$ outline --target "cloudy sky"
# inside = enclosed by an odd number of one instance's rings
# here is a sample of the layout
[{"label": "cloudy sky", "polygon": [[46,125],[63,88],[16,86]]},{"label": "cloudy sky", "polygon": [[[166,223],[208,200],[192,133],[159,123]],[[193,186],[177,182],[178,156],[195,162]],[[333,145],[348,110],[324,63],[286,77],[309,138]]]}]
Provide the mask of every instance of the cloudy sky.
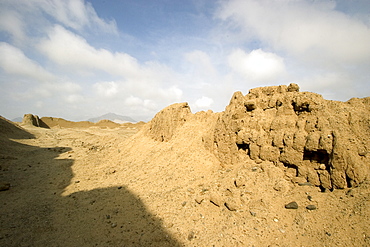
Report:
[{"label": "cloudy sky", "polygon": [[45,116],[61,117],[70,120],[81,120],[111,112],[132,117],[137,120],[150,120],[159,110],[175,102],[189,102],[193,112],[210,109],[217,111],[223,111],[234,91],[241,91],[246,95],[252,87],[298,83],[303,91],[318,92],[328,99],[345,101],[352,97],[370,97],[370,4],[368,0],[231,0],[227,1],[199,0],[124,0],[116,1],[96,0],[0,0],[0,115],[10,119],[29,113]]}]

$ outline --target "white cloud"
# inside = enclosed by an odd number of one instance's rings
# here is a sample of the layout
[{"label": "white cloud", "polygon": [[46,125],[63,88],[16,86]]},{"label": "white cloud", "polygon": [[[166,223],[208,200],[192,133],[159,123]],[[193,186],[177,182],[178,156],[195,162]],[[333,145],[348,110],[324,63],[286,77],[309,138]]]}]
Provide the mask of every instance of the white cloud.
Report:
[{"label": "white cloud", "polygon": [[94,84],[93,87],[98,95],[109,98],[113,97],[117,95],[119,90],[118,89],[118,85],[116,82],[112,81],[110,82],[99,82]]},{"label": "white cloud", "polygon": [[198,108],[204,109],[205,108],[209,108],[213,103],[214,102],[213,99],[210,98],[205,96],[202,96],[202,97],[196,100],[194,104],[195,107]]},{"label": "white cloud", "polygon": [[176,86],[171,86],[171,87],[163,89],[159,89],[159,93],[158,98],[166,98],[170,100],[171,101],[177,101],[181,100],[183,93],[183,91]]},{"label": "white cloud", "polygon": [[21,38],[24,29],[33,30],[35,25],[37,28],[36,32],[43,32],[43,28],[47,27],[52,22],[56,22],[64,26],[80,32],[87,29],[106,33],[119,34],[115,20],[108,21],[99,17],[90,3],[83,0],[29,0],[25,1],[21,0],[4,0],[0,2],[0,16],[3,24],[0,24],[0,31],[1,29],[10,33],[18,38]]},{"label": "white cloud", "polygon": [[112,53],[104,49],[96,49],[88,44],[88,42],[80,36],[79,36],[56,24],[49,34],[49,38],[41,41],[37,48],[49,57],[48,58],[60,65],[67,66],[71,68],[83,70],[97,69],[103,71],[117,75],[128,76],[133,76],[138,71],[139,67],[136,59],[124,53]]},{"label": "white cloud", "polygon": [[148,99],[144,99],[144,100],[138,97],[130,95],[129,97],[124,100],[124,105],[129,107],[133,107],[135,109],[139,109],[143,111],[143,110],[148,112],[149,111],[155,110],[157,108],[157,104],[152,100]]},{"label": "white cloud", "polygon": [[114,81],[102,82],[96,82],[93,86],[96,95],[108,99],[113,99],[118,100],[119,97],[129,97],[131,93],[142,99],[141,105],[146,108],[151,109],[155,105],[151,102],[155,99],[160,105],[165,104],[172,103],[181,99],[183,92],[176,85],[176,78],[172,71],[167,67],[157,62],[150,61],[141,64],[133,57],[125,53],[121,53],[117,52],[113,53],[105,49],[98,49],[90,45],[84,38],[60,26],[56,25],[49,33],[49,38],[42,40],[38,46],[39,50],[43,52],[50,60],[63,67],[69,70],[71,74],[100,75],[103,71],[106,77],[110,77],[115,79]]},{"label": "white cloud", "polygon": [[29,58],[18,48],[4,42],[0,42],[0,68],[9,76],[7,81],[1,81],[3,87],[12,87],[12,93],[6,96],[22,101],[33,100],[42,98],[44,99],[51,98],[55,99],[62,98],[70,98],[66,101],[70,101],[72,96],[76,99],[81,90],[81,86],[75,83],[66,81],[63,80],[50,72],[35,61]]},{"label": "white cloud", "polygon": [[24,31],[25,26],[21,17],[20,14],[14,11],[5,9],[6,8],[0,8],[0,31],[5,31],[11,35],[14,41],[24,41],[26,35],[25,34],[25,29]]},{"label": "white cloud", "polygon": [[127,106],[139,106],[143,104],[143,100],[137,97],[130,95],[129,97],[124,100],[124,104]]},{"label": "white cloud", "polygon": [[35,106],[35,107],[40,108],[44,107],[44,103],[43,102],[39,100],[40,101],[36,101]]},{"label": "white cloud", "polygon": [[252,0],[233,0],[224,2],[217,16],[224,20],[230,20],[243,31],[246,39],[256,38],[277,50],[281,49],[302,59],[333,61],[338,59],[342,62],[354,61],[357,62],[369,61],[370,47],[370,28],[360,21],[334,9],[335,5],[334,1],[300,1],[290,0],[280,1],[262,0],[258,1]]},{"label": "white cloud", "polygon": [[165,77],[168,70],[165,66],[157,64],[153,62],[149,62],[143,65],[139,64],[137,60],[128,54],[119,52],[112,52],[105,49],[97,49],[89,44],[84,38],[56,24],[52,30],[50,30],[48,38],[41,41],[37,48],[51,60],[56,63],[69,69],[71,73],[83,74],[88,72],[90,73],[94,73],[104,72],[110,75],[118,76],[124,78],[128,81],[131,81],[135,84],[149,82],[156,83],[160,81]]},{"label": "white cloud", "polygon": [[142,102],[144,103],[143,105],[148,112],[152,111],[150,112],[152,112],[156,110],[157,110],[158,106],[154,100],[148,99],[146,99]]},{"label": "white cloud", "polygon": [[47,108],[52,109],[60,101],[65,109],[69,106],[65,103],[71,104],[75,104],[84,101],[84,98],[81,92],[82,89],[80,85],[70,82],[45,82],[41,83],[39,82],[29,81],[28,85],[22,84],[20,85],[16,82],[11,83],[13,89],[10,95],[5,95],[12,101],[14,100],[19,102],[23,102],[23,104],[33,105],[35,101],[40,102],[49,101],[49,104],[42,104]]},{"label": "white cloud", "polygon": [[185,54],[185,59],[189,62],[195,67],[195,71],[193,71],[199,75],[211,77],[216,75],[217,73],[212,63],[210,58],[206,52],[199,50],[195,50],[193,51]]},{"label": "white cloud", "polygon": [[72,28],[76,30],[80,30],[86,27],[96,27],[105,32],[117,33],[117,27],[115,21],[108,21],[104,20],[99,17],[90,3],[82,0],[66,0],[62,1],[56,0],[46,1],[41,2],[40,6],[45,12],[47,14],[52,16],[61,23],[66,26]]},{"label": "white cloud", "polygon": [[[67,93],[76,93],[81,91],[82,89],[80,85],[76,83],[72,82],[60,82],[62,83],[54,84],[54,90],[63,91]],[[48,85],[50,85],[49,83]]]},{"label": "white cloud", "polygon": [[43,82],[51,81],[55,79],[55,77],[36,62],[30,59],[19,49],[9,44],[4,42],[0,42],[0,66],[5,72],[9,74],[26,78],[31,78],[38,81]]},{"label": "white cloud", "polygon": [[247,79],[260,82],[263,82],[275,79],[281,75],[285,74],[285,67],[283,59],[277,55],[272,53],[262,51],[261,49],[251,51],[250,53],[247,53],[241,49],[237,49],[232,51],[228,58],[228,63],[231,68],[238,73],[242,75]]},{"label": "white cloud", "polygon": [[[352,96],[363,97],[370,93],[368,85],[369,79],[368,72],[370,64],[370,29],[369,22],[352,14],[345,13],[346,9],[338,8],[335,1],[283,0],[279,1],[267,0],[233,0],[222,2],[216,16],[222,20],[226,31],[225,35],[234,38],[234,42],[239,44],[239,47],[253,47],[257,46],[264,50],[279,55],[283,60],[287,74],[281,78],[290,81],[295,81],[307,90],[325,94],[331,94],[331,99],[345,100]],[[246,59],[245,53],[239,52],[229,57],[229,65],[240,74],[243,70],[245,76],[250,75],[247,70],[242,69],[241,63],[230,63],[230,59],[236,61]]]},{"label": "white cloud", "polygon": [[80,103],[84,101],[84,97],[82,95],[76,94],[69,94],[71,95],[66,95],[65,99],[64,97],[65,102],[72,104]]},{"label": "white cloud", "polygon": [[[354,77],[344,72],[324,72],[313,75],[309,75],[306,77],[301,78],[300,82],[303,87],[301,85],[301,90],[315,92],[320,92],[325,99],[333,99],[346,101],[355,95],[358,97],[364,97],[368,96],[365,91],[369,92],[369,87],[361,87],[360,85],[360,90],[363,90],[363,92],[357,92],[359,84],[353,82],[355,81]],[[336,94],[340,94],[339,98]]]}]

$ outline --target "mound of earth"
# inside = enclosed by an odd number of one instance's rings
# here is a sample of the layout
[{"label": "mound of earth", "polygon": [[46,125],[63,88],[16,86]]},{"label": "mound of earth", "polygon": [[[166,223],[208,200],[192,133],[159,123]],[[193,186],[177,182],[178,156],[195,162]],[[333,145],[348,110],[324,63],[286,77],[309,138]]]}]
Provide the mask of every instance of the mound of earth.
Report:
[{"label": "mound of earth", "polygon": [[299,92],[298,85],[292,84],[288,86],[267,87],[252,89],[245,97],[239,92],[234,94],[229,105],[217,121],[214,136],[214,143],[213,150],[223,165],[227,166],[250,159],[257,162],[264,161],[271,161],[278,167],[293,174],[297,181],[308,182],[323,189],[345,188],[357,186],[365,180],[369,173],[369,159],[368,150],[370,146],[370,97],[362,99],[353,98],[347,102],[343,102],[324,100],[321,95],[307,92]]},{"label": "mound of earth", "polygon": [[[324,100],[320,95],[308,92],[300,92],[297,84],[251,89],[247,96],[237,91],[224,112],[216,113],[209,111],[192,114],[187,103],[178,103],[167,107],[161,111],[133,137],[119,147],[125,155],[120,161],[130,165],[137,179],[133,185],[158,195],[162,200],[150,199],[156,208],[167,205],[162,214],[167,224],[177,226],[173,230],[176,238],[186,245],[209,246],[250,246],[254,245],[289,246],[293,243],[298,246],[337,245],[348,246],[369,244],[370,238],[367,233],[370,220],[369,202],[369,149],[370,98],[354,99],[344,102]],[[182,215],[184,219],[176,218],[168,219],[169,215]],[[153,186],[151,176],[157,179],[157,186]],[[137,171],[144,167],[144,174]],[[183,208],[177,208],[180,202]],[[289,212],[290,208],[298,212]],[[359,218],[354,217],[354,210]]]},{"label": "mound of earth", "polygon": [[55,127],[66,128],[85,128],[89,127],[94,126],[94,123],[86,121],[82,121],[76,122],[66,120],[62,118],[48,117],[42,117],[41,120],[42,121],[48,126],[51,128]]},{"label": "mound of earth", "polygon": [[[299,92],[299,87],[295,84],[258,88],[253,89],[245,96],[240,92],[235,93],[225,111],[218,114],[217,119],[214,124],[214,129],[202,138],[205,147],[215,155],[224,167],[231,167],[251,161],[258,163],[265,161],[272,162],[295,181],[301,183],[309,183],[322,189],[338,189],[349,188],[361,184],[369,174],[370,157],[367,153],[370,146],[370,97],[362,99],[353,98],[347,102],[330,101],[323,99],[321,95],[308,92]],[[185,122],[192,119],[190,109],[186,103],[172,105],[159,112],[149,124],[145,134],[157,141],[167,141],[171,139]],[[188,130],[193,133],[198,130]]]},{"label": "mound of earth", "polygon": [[0,136],[2,140],[11,138],[18,139],[24,139],[34,137],[23,128],[17,124],[1,116],[0,117]]},{"label": "mound of earth", "polygon": [[97,122],[96,123],[87,121],[81,121],[75,122],[66,120],[62,118],[48,117],[42,117],[41,120],[38,116],[30,114],[25,114],[22,122],[22,126],[30,126],[48,128],[87,128],[91,127],[110,128],[126,127],[131,126],[134,128],[141,127],[145,122],[119,124],[110,120],[104,119]]},{"label": "mound of earth", "polygon": [[22,120],[22,123],[20,123],[24,126],[31,126],[38,127],[49,128],[49,126],[42,121],[37,115],[29,114],[25,114]]}]

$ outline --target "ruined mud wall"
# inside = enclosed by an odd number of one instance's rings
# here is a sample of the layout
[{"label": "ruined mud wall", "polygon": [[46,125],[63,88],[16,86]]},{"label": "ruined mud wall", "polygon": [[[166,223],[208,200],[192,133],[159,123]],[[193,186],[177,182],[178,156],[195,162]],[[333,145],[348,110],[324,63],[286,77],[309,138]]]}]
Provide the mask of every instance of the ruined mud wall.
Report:
[{"label": "ruined mud wall", "polygon": [[241,92],[234,93],[230,103],[217,121],[214,133],[214,152],[224,166],[231,166],[237,163],[245,162],[249,159],[259,162],[264,160],[272,162],[278,166],[295,170],[295,176],[306,180],[313,185],[319,186],[323,189],[344,188],[358,185],[365,179],[369,172],[369,156],[368,152],[370,136],[370,97],[362,99],[352,99],[347,102],[341,102],[324,100],[321,95],[307,92],[299,92],[299,87],[295,84],[276,86],[251,89],[245,97]]},{"label": "ruined mud wall", "polygon": [[[224,167],[234,166],[249,162],[261,163],[263,161],[271,162],[284,171],[296,182],[307,183],[326,189],[344,188],[356,186],[363,182],[369,173],[370,160],[368,151],[370,146],[370,97],[361,99],[354,98],[346,102],[332,101],[323,99],[321,95],[308,92],[299,92],[299,87],[295,84],[288,85],[274,86],[251,89],[247,96],[239,92],[235,92],[230,102],[223,113],[216,113],[192,114],[187,103],[181,103],[170,105],[158,113],[142,130],[144,134],[160,142],[167,142],[175,138],[180,139],[185,143],[192,143],[193,134],[198,132],[199,125],[189,123],[193,121],[204,121],[200,118],[208,118],[215,122],[208,124],[207,130],[202,135],[202,143],[207,150],[215,155]],[[186,132],[181,131],[186,122]]]},{"label": "ruined mud wall", "polygon": [[165,108],[161,111],[145,126],[143,130],[145,134],[153,138],[154,140],[163,142],[164,141],[169,141],[172,137],[178,128],[182,126],[186,121],[188,115],[192,113],[188,104],[189,103],[177,103],[169,106]]},{"label": "ruined mud wall", "polygon": [[25,114],[22,120],[22,125],[31,126],[46,128],[49,128],[49,126],[42,121],[37,115],[29,114]]}]

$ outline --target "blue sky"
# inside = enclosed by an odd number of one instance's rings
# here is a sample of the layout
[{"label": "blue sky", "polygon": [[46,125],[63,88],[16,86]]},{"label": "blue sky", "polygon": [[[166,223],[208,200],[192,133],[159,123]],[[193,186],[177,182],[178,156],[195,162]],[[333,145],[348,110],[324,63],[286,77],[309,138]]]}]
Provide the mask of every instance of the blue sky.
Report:
[{"label": "blue sky", "polygon": [[0,115],[10,119],[32,113],[41,116],[60,117],[71,120],[82,120],[110,112],[130,116],[135,119],[148,121],[160,110],[174,102],[188,102],[193,112],[211,109],[215,111],[223,111],[234,92],[241,91],[246,95],[251,88],[262,86],[298,83],[303,91],[317,92],[328,99],[345,101],[353,97],[370,97],[370,4],[368,0],[335,1],[331,0],[316,1],[312,0],[235,0],[223,1],[201,0],[111,0],[63,0],[1,0],[0,8]]}]

